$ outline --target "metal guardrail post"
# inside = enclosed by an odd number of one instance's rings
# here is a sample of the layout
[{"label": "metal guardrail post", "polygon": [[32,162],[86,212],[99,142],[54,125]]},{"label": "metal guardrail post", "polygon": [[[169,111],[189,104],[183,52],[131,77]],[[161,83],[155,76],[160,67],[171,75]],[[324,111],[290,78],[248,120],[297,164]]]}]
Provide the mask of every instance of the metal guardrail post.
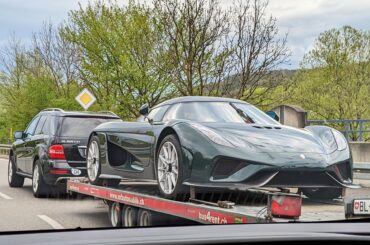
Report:
[{"label": "metal guardrail post", "polygon": [[347,122],[345,122],[345,136],[347,140],[348,142],[349,140],[349,134],[350,130],[349,123]]},{"label": "metal guardrail post", "polygon": [[11,145],[0,144],[0,157],[8,157],[9,153],[10,153]]},{"label": "metal guardrail post", "polygon": [[360,133],[359,131],[359,136],[358,140],[361,141],[363,141],[363,121],[360,121],[359,123],[359,127]]}]

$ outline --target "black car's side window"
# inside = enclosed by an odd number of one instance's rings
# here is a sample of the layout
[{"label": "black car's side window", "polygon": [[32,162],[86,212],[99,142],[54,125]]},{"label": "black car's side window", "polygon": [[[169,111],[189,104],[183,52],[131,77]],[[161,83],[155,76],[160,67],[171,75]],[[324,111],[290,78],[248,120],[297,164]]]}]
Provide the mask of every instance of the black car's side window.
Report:
[{"label": "black car's side window", "polygon": [[152,119],[154,122],[158,122],[162,121],[162,119],[169,106],[167,105],[163,106],[157,107],[153,109],[152,109],[148,115],[148,118]]},{"label": "black car's side window", "polygon": [[45,122],[47,118],[47,116],[43,115],[45,116],[41,116],[38,124],[35,131],[34,135],[37,135],[44,134],[42,128],[43,130],[43,128],[45,124]]},{"label": "black car's side window", "polygon": [[[42,129],[42,134],[47,135],[51,135],[50,131],[51,133],[50,127],[51,129],[51,124],[52,122],[54,117],[50,116],[47,116],[47,117]],[[52,135],[54,135],[53,133]]]},{"label": "black car's side window", "polygon": [[25,132],[25,133],[27,136],[31,136],[34,135],[35,130],[37,125],[40,118],[39,116],[38,116],[34,118],[28,126]]}]

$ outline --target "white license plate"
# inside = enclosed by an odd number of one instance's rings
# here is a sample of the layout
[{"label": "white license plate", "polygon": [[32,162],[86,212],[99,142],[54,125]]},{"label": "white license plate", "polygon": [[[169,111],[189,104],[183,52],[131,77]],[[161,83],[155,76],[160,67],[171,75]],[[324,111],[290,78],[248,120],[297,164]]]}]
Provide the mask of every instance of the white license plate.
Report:
[{"label": "white license plate", "polygon": [[356,215],[370,215],[370,199],[357,199],[353,200],[353,214]]}]

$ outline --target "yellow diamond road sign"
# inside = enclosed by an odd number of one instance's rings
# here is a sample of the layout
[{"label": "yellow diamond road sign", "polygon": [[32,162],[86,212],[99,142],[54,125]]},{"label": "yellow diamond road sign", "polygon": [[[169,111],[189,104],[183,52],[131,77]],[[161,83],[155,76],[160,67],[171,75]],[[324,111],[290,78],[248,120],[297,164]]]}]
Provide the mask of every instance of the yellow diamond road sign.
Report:
[{"label": "yellow diamond road sign", "polygon": [[75,98],[78,103],[86,110],[93,104],[96,100],[95,96],[87,89],[83,89],[79,95]]}]

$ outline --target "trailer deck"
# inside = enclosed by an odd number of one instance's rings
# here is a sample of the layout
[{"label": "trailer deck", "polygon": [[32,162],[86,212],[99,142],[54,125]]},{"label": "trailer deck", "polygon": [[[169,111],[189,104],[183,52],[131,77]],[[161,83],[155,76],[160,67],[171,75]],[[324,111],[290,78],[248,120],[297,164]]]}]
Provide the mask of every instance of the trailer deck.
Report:
[{"label": "trailer deck", "polygon": [[[151,186],[144,183],[126,182],[123,181],[120,186],[116,187],[95,186],[90,184],[84,179],[74,179],[67,182],[67,191],[90,196],[105,201],[109,206],[109,216],[113,226],[134,226],[155,225],[154,219],[140,223],[143,214],[153,218],[157,213],[157,219],[164,221],[162,216],[176,218],[176,223],[180,220],[205,224],[261,223],[274,222],[310,222],[342,220],[346,218],[344,200],[339,200],[326,201],[324,200],[311,200],[294,193],[268,190],[250,190],[243,192],[209,192],[205,191],[200,193],[191,192],[191,196],[184,196],[182,200],[169,200],[159,196],[156,186]],[[129,221],[125,220],[125,215],[134,215]],[[281,203],[281,207],[276,206]]]}]

